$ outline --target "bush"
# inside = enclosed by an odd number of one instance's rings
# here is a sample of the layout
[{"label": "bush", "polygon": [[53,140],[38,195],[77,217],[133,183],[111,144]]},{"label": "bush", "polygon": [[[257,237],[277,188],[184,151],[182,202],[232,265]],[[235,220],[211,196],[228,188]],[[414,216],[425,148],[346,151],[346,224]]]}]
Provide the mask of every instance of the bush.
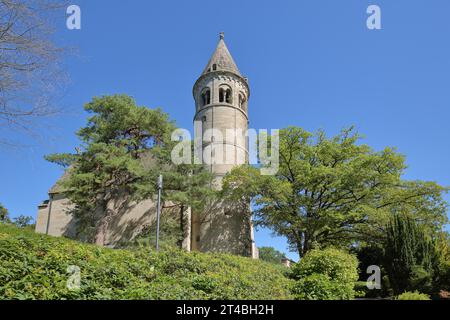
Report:
[{"label": "bush", "polygon": [[293,277],[297,280],[292,291],[296,299],[306,299],[310,300],[325,299],[330,300],[353,299],[355,296],[355,285],[358,278],[358,274],[357,269],[358,265],[358,261],[355,256],[349,254],[335,249],[327,249],[323,250],[313,250],[309,252],[302,258],[300,262],[293,267],[292,273]]},{"label": "bush", "polygon": [[294,286],[292,292],[297,300],[341,300],[348,299],[352,298],[348,293],[347,287],[341,285],[339,282],[331,280],[327,275],[314,273],[314,274],[305,277],[297,281]]},{"label": "bush", "polygon": [[434,280],[434,289],[437,293],[443,290],[444,291],[450,291],[450,261],[444,261],[440,264],[437,276]]},{"label": "bush", "polygon": [[[247,258],[223,254],[206,254],[195,252],[189,253],[176,249],[170,249],[157,252],[142,248],[130,250],[116,250],[80,243],[66,239],[39,235],[27,230],[0,223],[0,299],[189,299],[290,299],[291,281],[284,276],[282,271],[268,263],[257,261]],[[67,283],[73,274],[67,271],[69,266],[77,266],[80,270],[80,289],[68,290]]]},{"label": "bush", "polygon": [[332,280],[340,282],[350,282],[355,283],[358,276],[357,269],[358,265],[358,261],[356,257],[340,250],[329,248],[330,249],[318,250],[313,250],[309,252],[303,257],[299,263],[294,266],[292,271],[294,278],[300,279],[301,278],[315,273],[327,275]]},{"label": "bush", "polygon": [[430,300],[430,297],[426,294],[418,293],[420,292],[417,291],[413,292],[405,292],[399,295],[396,299],[399,300]]},{"label": "bush", "polygon": [[442,271],[441,275],[442,287],[444,289],[450,291],[450,261],[447,261],[443,267],[441,268],[445,271]]}]

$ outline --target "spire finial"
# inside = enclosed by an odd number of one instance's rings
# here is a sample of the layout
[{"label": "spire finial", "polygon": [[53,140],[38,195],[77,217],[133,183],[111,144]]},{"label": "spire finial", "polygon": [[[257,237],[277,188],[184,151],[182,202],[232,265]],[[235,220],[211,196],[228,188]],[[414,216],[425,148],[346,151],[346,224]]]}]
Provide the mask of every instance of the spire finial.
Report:
[{"label": "spire finial", "polygon": [[224,32],[220,32],[219,35],[220,40],[224,40]]}]

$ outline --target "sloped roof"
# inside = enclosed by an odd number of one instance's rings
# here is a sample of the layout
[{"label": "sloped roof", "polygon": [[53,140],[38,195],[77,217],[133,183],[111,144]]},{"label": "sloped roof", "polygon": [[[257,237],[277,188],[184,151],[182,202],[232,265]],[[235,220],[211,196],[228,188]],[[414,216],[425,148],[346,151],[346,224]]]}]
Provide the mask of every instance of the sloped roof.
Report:
[{"label": "sloped roof", "polygon": [[[220,38],[217,46],[215,51],[212,56],[204,70],[202,74],[205,74],[212,71],[228,71],[236,74],[241,76],[240,72],[229,51],[225,43],[224,38],[224,34],[220,32]],[[213,69],[215,64],[215,70]]]},{"label": "sloped roof", "polygon": [[48,193],[51,194],[56,194],[63,193],[65,190],[63,186],[62,187],[62,183],[68,179],[70,175],[69,170],[71,169],[67,168],[64,173],[61,177],[50,189]]}]

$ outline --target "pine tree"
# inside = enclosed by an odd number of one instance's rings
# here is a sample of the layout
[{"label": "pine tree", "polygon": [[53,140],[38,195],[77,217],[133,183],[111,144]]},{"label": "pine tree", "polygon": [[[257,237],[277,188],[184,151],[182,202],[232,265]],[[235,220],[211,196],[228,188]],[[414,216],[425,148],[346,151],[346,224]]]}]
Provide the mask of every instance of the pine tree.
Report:
[{"label": "pine tree", "polygon": [[129,199],[137,201],[148,199],[157,192],[156,180],[159,175],[164,175],[163,203],[167,201],[180,208],[180,221],[185,210],[190,207],[197,209],[213,195],[210,188],[211,174],[200,165],[175,165],[171,160],[171,150],[176,142],[171,140],[171,134],[177,127],[161,109],[151,109],[137,105],[134,99],[126,95],[114,95],[95,98],[85,106],[85,110],[91,114],[86,125],[76,133],[82,142],[76,154],[54,154],[46,156],[47,160],[67,168],[68,175],[61,183],[68,197],[75,206],[70,212],[77,220],[78,234],[89,241],[104,245],[107,227],[115,212],[107,209],[108,202],[119,195],[127,195]]}]

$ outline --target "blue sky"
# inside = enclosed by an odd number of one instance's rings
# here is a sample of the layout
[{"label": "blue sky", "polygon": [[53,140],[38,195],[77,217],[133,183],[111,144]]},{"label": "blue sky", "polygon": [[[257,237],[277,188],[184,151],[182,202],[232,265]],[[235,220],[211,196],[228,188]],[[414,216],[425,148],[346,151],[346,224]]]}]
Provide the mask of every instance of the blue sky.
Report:
[{"label": "blue sky", "polygon": [[[450,26],[448,19],[450,4],[449,0],[407,1],[358,0],[226,1],[182,1],[113,0],[107,1],[72,1],[82,8],[82,30],[66,30],[63,11],[57,27],[56,41],[63,45],[77,48],[77,52],[64,60],[71,80],[60,103],[67,111],[62,116],[49,120],[39,129],[43,136],[38,139],[21,136],[21,141],[32,146],[22,149],[1,148],[0,153],[0,200],[14,215],[35,215],[37,205],[47,197],[47,191],[61,174],[61,169],[45,161],[43,155],[55,152],[72,152],[78,143],[74,132],[85,123],[86,116],[81,107],[94,96],[118,93],[125,93],[134,97],[140,105],[163,108],[181,127],[191,129],[194,110],[192,86],[208,61],[218,41],[218,32],[224,31],[227,44],[242,73],[249,78],[252,91],[249,106],[251,128],[282,128],[292,124],[309,130],[324,129],[330,134],[335,134],[343,127],[354,124],[366,138],[365,142],[377,149],[392,145],[407,156],[408,169],[405,178],[437,181],[443,185],[450,185],[450,88]],[[366,26],[366,9],[371,4],[379,5],[382,11],[382,30],[368,30]],[[270,245],[286,252],[285,240],[271,237],[268,230],[259,230],[256,236],[258,246]]]}]

